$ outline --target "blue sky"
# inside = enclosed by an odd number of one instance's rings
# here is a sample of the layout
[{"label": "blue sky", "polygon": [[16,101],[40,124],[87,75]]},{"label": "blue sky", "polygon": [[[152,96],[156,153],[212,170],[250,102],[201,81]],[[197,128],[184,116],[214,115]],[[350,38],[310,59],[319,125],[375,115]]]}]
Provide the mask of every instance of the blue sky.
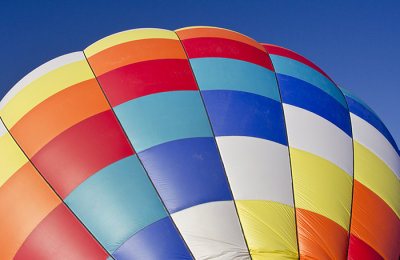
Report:
[{"label": "blue sky", "polygon": [[114,0],[78,1],[74,0],[62,1],[35,1],[1,0],[0,5],[0,72],[0,98],[4,95],[16,82],[36,67],[51,59],[64,54],[83,49],[100,38],[126,29],[155,27],[174,30],[183,27],[197,25],[206,25],[226,28],[240,32],[253,38],[260,42],[279,45],[295,51],[317,64],[338,84],[348,89],[361,98],[375,110],[389,129],[399,145],[400,139],[400,106],[398,102],[400,96],[400,1],[316,1],[312,0],[300,1],[275,0],[253,1],[249,0],[235,1],[210,0],[184,1],[169,0],[159,1],[122,1]]}]

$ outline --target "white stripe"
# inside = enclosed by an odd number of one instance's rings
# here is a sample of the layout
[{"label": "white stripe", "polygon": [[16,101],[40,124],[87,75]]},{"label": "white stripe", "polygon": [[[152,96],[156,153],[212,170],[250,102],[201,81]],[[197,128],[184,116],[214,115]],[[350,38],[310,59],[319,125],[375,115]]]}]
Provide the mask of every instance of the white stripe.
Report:
[{"label": "white stripe", "polygon": [[323,158],[331,162],[345,171],[351,176],[353,176],[353,157],[352,138],[347,135],[339,128],[327,120],[313,113],[298,107],[287,104],[283,104],[289,142],[289,146],[295,148],[308,152]]},{"label": "white stripe", "polygon": [[191,251],[195,259],[207,259],[230,260],[234,259],[243,260],[250,260],[249,253],[245,243],[233,201],[217,201],[194,206],[172,214],[171,216]]},{"label": "white stripe", "polygon": [[396,176],[400,179],[400,158],[396,151],[388,140],[387,140],[385,136],[381,134],[378,130],[363,119],[352,113],[350,113],[351,119],[353,132],[353,136],[354,140],[358,142],[367,148],[374,153],[394,172]]},{"label": "white stripe", "polygon": [[292,183],[288,147],[268,140],[258,138],[242,136],[223,136],[216,139],[235,200],[265,200],[279,202],[293,207]]},{"label": "white stripe", "polygon": [[80,51],[81,52],[76,52],[64,55],[56,58],[47,62],[35,69],[20,80],[17,84],[13,86],[0,102],[0,110],[19,92],[34,81],[46,74],[58,68],[77,61],[84,60],[85,58],[84,54]]}]

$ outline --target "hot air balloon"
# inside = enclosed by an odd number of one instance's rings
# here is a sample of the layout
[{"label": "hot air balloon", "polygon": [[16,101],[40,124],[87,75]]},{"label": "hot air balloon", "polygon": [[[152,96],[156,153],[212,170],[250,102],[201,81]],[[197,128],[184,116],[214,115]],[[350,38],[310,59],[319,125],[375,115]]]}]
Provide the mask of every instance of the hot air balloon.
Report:
[{"label": "hot air balloon", "polygon": [[392,136],[377,115],[362,101],[346,90],[337,86],[332,79],[313,63],[293,51],[269,44],[261,44],[246,36],[229,30],[211,27],[191,27],[172,31],[157,29],[138,29],[121,32],[99,40],[82,51],[58,57],[37,68],[18,82],[0,102],[0,259],[117,259],[171,260],[180,259],[255,259],[383,259],[398,260],[400,253],[400,153]]}]

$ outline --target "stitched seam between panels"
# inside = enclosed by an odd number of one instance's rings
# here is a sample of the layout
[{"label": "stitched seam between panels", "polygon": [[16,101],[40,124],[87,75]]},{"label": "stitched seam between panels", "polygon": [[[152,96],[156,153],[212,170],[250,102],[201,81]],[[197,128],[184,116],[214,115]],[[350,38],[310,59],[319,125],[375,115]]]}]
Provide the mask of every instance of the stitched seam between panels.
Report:
[{"label": "stitched seam between panels", "polygon": [[[112,259],[116,259],[110,254],[109,253],[97,239],[85,225],[77,216],[65,202],[61,197],[50,184],[47,180],[41,173],[39,170],[27,155],[11,133],[1,117],[0,116],[0,120],[2,124],[3,124],[7,131],[9,133],[13,140],[28,160],[30,164],[34,167],[36,171],[42,178],[56,195],[60,200],[63,205],[70,211],[83,227],[87,230],[90,235],[103,249]],[[21,245],[14,256],[15,258],[15,256],[21,248],[23,244],[30,235],[37,227],[37,225],[28,235],[22,243]],[[54,209],[48,213],[39,223],[40,224]]]},{"label": "stitched seam between panels", "polygon": [[345,96],[339,87],[334,83],[335,85],[342,95],[346,103],[347,108],[349,117],[350,128],[351,132],[352,147],[353,161],[353,176],[352,191],[352,195],[350,209],[350,216],[348,234],[348,240],[346,254],[346,259],[348,259],[348,256],[350,244],[351,227],[352,219],[353,208],[354,190],[355,170],[355,166],[354,168],[355,162],[354,145],[353,134],[353,130],[350,113],[350,110],[346,99]]},{"label": "stitched seam between panels", "polygon": [[[102,93],[108,104],[119,125],[124,133],[125,137],[126,138],[137,157],[140,164],[144,170],[148,179],[150,182],[155,191],[170,219],[175,228],[180,236],[182,240],[189,252],[192,258],[195,259],[190,249],[183,238],[183,237],[172,218],[170,213],[160,195],[153,182],[148,173],[134,147],[127,135],[127,134],[121,123],[109,101],[100,83],[97,78],[97,77],[92,68],[84,51],[83,52],[83,53],[88,65],[90,68]],[[118,250],[124,243],[144,228],[142,228],[136,232],[120,245],[114,252]]]},{"label": "stitched seam between panels", "polygon": [[192,67],[190,63],[188,55],[184,46],[178,34],[174,31],[175,34],[179,40],[180,43],[185,53],[187,59],[194,79],[204,108],[204,110],[206,113],[207,117],[213,136],[218,152],[220,160],[224,170],[226,180],[231,194],[237,217],[243,237],[250,259],[252,259],[252,258],[248,244],[239,216],[238,211],[229,180],[227,175],[224,163],[222,159],[221,153],[215,136],[214,130],[211,123],[207,109],[205,105],[203,97],[201,92],[196,78]]},{"label": "stitched seam between panels", "polygon": [[289,164],[290,168],[292,185],[292,190],[293,202],[294,208],[293,206],[294,211],[296,235],[296,239],[298,252],[298,259],[300,259],[300,251],[298,234],[297,217],[296,204],[294,186],[293,178],[292,161],[290,153],[290,150],[287,127],[286,123],[286,119],[284,110],[282,98],[278,80],[277,81],[276,71],[274,65],[266,48],[263,46],[270,60],[273,69],[280,99],[280,101],[284,123],[285,131],[286,133],[287,147],[289,159]]}]

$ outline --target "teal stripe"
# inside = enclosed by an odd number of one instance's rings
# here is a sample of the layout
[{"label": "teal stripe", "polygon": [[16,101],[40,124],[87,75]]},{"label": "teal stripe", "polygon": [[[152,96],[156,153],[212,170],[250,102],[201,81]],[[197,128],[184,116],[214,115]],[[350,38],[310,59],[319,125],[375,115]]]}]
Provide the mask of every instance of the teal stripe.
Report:
[{"label": "teal stripe", "polygon": [[265,68],[255,64],[239,60],[224,58],[198,58],[189,60],[197,81],[200,90],[231,90],[242,91],[260,95],[273,99],[280,102],[280,98],[276,82],[275,73]]},{"label": "teal stripe", "polygon": [[274,66],[276,73],[283,74],[294,77],[307,82],[319,88],[327,93],[337,100],[341,104],[347,109],[347,104],[340,90],[332,82],[319,72],[308,66],[302,63],[292,59],[285,57],[271,54],[270,57]]},{"label": "teal stripe", "polygon": [[105,248],[108,252],[112,253],[130,237],[138,231],[147,226],[163,218],[168,215],[154,188],[148,178],[136,155],[123,159],[106,167],[90,177],[69,194],[69,196],[64,200],[67,204],[77,216],[94,235]]},{"label": "teal stripe", "polygon": [[211,137],[213,136],[206,112],[203,105],[202,100],[198,91],[171,91],[144,96],[124,103],[114,108],[115,112],[133,145],[137,153],[145,150],[156,145],[179,139],[198,137]]}]

